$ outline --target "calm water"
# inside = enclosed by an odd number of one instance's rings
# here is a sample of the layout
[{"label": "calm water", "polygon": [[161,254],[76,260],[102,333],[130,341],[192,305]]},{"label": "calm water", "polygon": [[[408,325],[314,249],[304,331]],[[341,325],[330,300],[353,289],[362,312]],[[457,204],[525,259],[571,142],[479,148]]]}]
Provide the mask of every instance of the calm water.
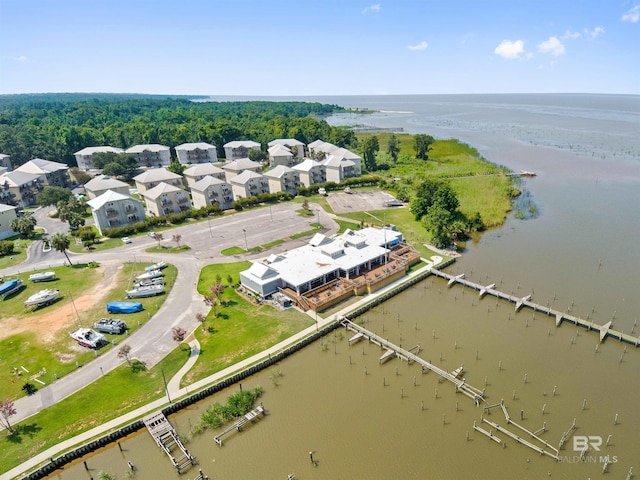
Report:
[{"label": "calm water", "polygon": [[[601,454],[618,460],[608,468],[612,478],[625,478],[630,467],[640,475],[640,388],[640,351],[609,339],[596,350],[597,335],[566,324],[557,329],[553,320],[526,310],[516,314],[511,306],[457,287],[448,289],[444,280],[429,279],[364,316],[365,326],[406,347],[422,345],[421,356],[450,371],[464,364],[468,383],[486,390],[491,405],[504,399],[511,416],[529,429],[538,430],[546,422],[547,431],[540,435],[555,446],[576,417],[576,435],[611,436],[610,445],[587,455],[594,463],[558,463],[498,434],[506,442],[506,448],[473,431],[473,421],[480,422],[481,410],[432,374],[421,374],[419,368],[395,360],[378,366],[379,348],[372,345],[347,346],[348,333],[340,332],[308,348],[282,363],[279,385],[272,384],[269,370],[244,383],[245,388],[261,384],[268,416],[239,434],[230,434],[222,449],[214,444],[212,431],[190,439],[188,446],[210,479],[286,479],[291,472],[299,479],[550,478],[596,478],[602,476]],[[532,295],[536,301],[603,323],[612,319],[615,328],[629,332],[640,315],[640,250],[640,96],[479,95],[475,96],[326,97],[313,100],[387,111],[358,118],[333,118],[333,123],[362,123],[461,139],[477,147],[489,161],[539,173],[524,184],[539,206],[540,216],[524,222],[510,218],[504,227],[481,236],[449,270],[480,282],[495,283],[504,291]],[[138,467],[136,479],[179,478],[146,431],[122,442],[124,453],[114,446],[86,459],[94,477],[100,469],[124,477],[128,459]],[[225,401],[228,391],[170,419],[181,433],[187,434],[197,415],[214,401]],[[70,480],[90,478],[79,462],[50,477]],[[503,414],[494,409],[487,418],[506,427]],[[570,441],[561,454],[571,462],[577,454]],[[319,466],[313,467],[308,459],[311,449]],[[180,478],[193,478],[198,472],[194,468]]]}]

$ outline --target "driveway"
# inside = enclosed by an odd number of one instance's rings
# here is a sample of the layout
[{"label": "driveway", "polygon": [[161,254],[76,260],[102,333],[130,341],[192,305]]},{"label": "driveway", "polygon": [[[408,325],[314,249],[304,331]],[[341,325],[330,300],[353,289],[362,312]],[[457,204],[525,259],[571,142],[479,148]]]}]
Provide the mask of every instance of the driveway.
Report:
[{"label": "driveway", "polygon": [[[281,244],[267,251],[252,255],[222,256],[219,251],[232,246],[251,247],[268,243],[311,229],[310,224],[316,222],[317,217],[302,217],[294,213],[301,205],[291,203],[272,206],[217,218],[169,230],[165,234],[164,244],[171,242],[171,235],[182,234],[181,243],[191,246],[192,250],[178,254],[149,254],[144,250],[157,242],[146,236],[135,237],[132,243],[102,252],[73,255],[78,260],[105,263],[120,263],[131,260],[156,262],[162,260],[177,266],[178,273],[174,286],[162,306],[153,318],[123,342],[131,346],[131,356],[138,358],[151,367],[157,363],[177,345],[171,334],[172,327],[178,325],[190,332],[198,327],[196,313],[209,313],[196,289],[197,281],[201,268],[208,264],[231,262],[244,259],[260,258],[272,252],[296,247],[309,239],[300,239]],[[41,389],[32,396],[20,398],[15,403],[17,413],[13,418],[13,422],[18,422],[63,399],[96,380],[125,361],[117,357],[117,349],[113,348],[72,373]],[[21,271],[49,267],[54,262],[48,259],[36,261],[33,257],[18,266],[3,270],[0,274],[7,275]],[[338,227],[328,214],[315,205],[311,207],[320,211],[318,216],[325,229],[325,234],[335,233]],[[55,252],[59,258],[58,265],[64,264],[64,255]]]}]

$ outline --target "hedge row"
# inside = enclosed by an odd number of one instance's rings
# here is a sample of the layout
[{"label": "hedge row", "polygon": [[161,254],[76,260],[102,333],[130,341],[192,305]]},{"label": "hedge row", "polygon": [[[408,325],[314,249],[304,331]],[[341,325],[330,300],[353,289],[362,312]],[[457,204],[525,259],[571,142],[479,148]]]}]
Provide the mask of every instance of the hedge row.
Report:
[{"label": "hedge row", "polygon": [[212,205],[195,209],[186,210],[178,214],[170,214],[163,216],[151,216],[146,218],[144,222],[138,222],[132,225],[128,225],[121,227],[115,227],[107,230],[103,233],[110,238],[119,238],[152,230],[156,227],[171,224],[175,225],[183,222],[190,218],[203,218],[209,216],[221,215],[222,211],[217,203]]}]

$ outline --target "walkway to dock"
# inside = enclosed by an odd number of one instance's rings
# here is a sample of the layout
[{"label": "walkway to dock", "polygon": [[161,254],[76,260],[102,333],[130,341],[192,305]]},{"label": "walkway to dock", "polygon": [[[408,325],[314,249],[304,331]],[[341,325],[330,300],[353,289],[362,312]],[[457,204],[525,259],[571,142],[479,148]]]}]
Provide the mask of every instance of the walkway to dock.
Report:
[{"label": "walkway to dock", "polygon": [[600,342],[603,342],[606,337],[611,337],[632,345],[636,347],[640,346],[640,337],[636,337],[611,328],[612,322],[608,322],[604,325],[600,325],[531,301],[531,294],[524,297],[519,297],[505,293],[495,289],[495,284],[486,286],[464,279],[465,274],[453,275],[431,267],[430,272],[434,275],[446,279],[449,287],[458,284],[465,286],[478,291],[481,299],[487,294],[514,304],[516,312],[525,307],[532,309],[535,312],[540,312],[555,318],[556,327],[564,321],[568,321],[589,331],[593,330],[599,333]]},{"label": "walkway to dock", "polygon": [[262,404],[261,405],[252,410],[238,420],[218,435],[214,437],[215,442],[220,446],[222,446],[222,437],[228,433],[234,430],[240,431],[243,426],[257,418],[260,414],[265,415],[265,410]]},{"label": "walkway to dock", "polygon": [[[169,457],[177,472],[181,473],[195,463],[195,458],[190,455],[188,451],[179,438],[176,431],[162,412],[158,412],[143,418],[143,422],[158,445]],[[173,455],[175,451],[177,456]]]},{"label": "walkway to dock", "polygon": [[408,350],[396,345],[358,325],[346,319],[339,320],[345,328],[357,334],[349,340],[350,345],[356,339],[361,339],[365,338],[371,343],[378,345],[382,348],[387,350],[380,358],[381,363],[390,357],[396,357],[411,363],[416,363],[422,366],[422,372],[432,371],[438,375],[442,379],[447,380],[454,384],[457,392],[464,394],[473,400],[476,405],[479,405],[482,400],[484,403],[484,391],[476,388],[466,383],[464,379],[458,379],[459,373],[450,373],[436,366],[425,360]]}]

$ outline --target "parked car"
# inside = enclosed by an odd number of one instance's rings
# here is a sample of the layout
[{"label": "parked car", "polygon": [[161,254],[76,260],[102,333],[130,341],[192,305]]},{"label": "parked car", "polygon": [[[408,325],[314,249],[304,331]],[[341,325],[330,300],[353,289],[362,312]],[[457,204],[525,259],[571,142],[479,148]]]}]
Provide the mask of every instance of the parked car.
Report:
[{"label": "parked car", "polygon": [[327,192],[325,188],[323,187],[321,187],[318,189],[318,193],[323,196],[327,196]]},{"label": "parked car", "polygon": [[122,237],[122,239],[121,239],[124,244],[128,244],[132,243],[132,240],[128,237]]}]

